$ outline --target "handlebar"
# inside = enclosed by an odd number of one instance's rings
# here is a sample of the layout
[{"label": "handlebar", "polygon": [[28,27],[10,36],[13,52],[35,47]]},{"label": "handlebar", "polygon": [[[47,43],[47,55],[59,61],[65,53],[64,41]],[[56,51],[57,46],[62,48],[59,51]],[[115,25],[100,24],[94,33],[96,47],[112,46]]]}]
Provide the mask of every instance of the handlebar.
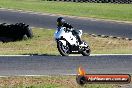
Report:
[{"label": "handlebar", "polygon": [[66,32],[69,32],[73,30],[74,29],[64,28],[65,33]]}]

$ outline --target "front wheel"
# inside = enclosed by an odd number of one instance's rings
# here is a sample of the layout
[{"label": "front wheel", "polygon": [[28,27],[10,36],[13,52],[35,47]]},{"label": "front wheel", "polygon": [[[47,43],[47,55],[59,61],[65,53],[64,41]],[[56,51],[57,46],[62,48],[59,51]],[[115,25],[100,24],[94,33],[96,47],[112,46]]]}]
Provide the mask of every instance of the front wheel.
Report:
[{"label": "front wheel", "polygon": [[[70,50],[69,44],[68,44],[66,40],[66,45],[64,45],[60,40],[59,42],[58,40],[57,45],[58,50],[62,56],[69,56]],[[63,41],[65,41],[64,39]]]}]

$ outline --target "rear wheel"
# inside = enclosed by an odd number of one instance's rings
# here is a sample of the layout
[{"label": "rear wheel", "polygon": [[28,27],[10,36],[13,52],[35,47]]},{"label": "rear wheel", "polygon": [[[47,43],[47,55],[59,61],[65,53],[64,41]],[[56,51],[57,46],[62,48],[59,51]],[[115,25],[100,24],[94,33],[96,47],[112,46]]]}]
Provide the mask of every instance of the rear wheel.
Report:
[{"label": "rear wheel", "polygon": [[66,45],[65,45],[60,41],[58,41],[57,46],[58,50],[62,56],[69,56],[70,50],[69,45],[66,40]]},{"label": "rear wheel", "polygon": [[91,51],[88,47],[85,51],[82,51],[82,55],[85,56],[89,56]]},{"label": "rear wheel", "polygon": [[84,41],[83,41],[85,45],[86,43],[87,47],[85,47],[81,54],[84,56],[89,56],[91,51],[89,45]]}]

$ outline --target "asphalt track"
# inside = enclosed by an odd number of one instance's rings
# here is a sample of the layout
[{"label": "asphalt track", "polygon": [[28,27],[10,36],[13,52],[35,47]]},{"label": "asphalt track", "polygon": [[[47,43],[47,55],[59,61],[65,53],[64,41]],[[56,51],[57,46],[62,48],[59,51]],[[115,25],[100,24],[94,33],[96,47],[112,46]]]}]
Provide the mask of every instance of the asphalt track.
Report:
[{"label": "asphalt track", "polygon": [[96,56],[84,57],[80,56],[76,57],[74,56],[70,57],[54,56],[26,56],[18,57],[20,56],[6,57],[1,56],[0,59],[0,76],[14,76],[31,75],[68,75],[77,74],[77,70],[79,66],[81,66],[85,69],[87,73],[97,73],[108,74],[112,73],[119,74],[132,74],[132,55],[126,55],[122,56],[124,55],[116,56],[109,56],[105,55],[107,56]]},{"label": "asphalt track", "polygon": [[[75,29],[80,29],[85,30],[83,31],[91,34],[103,35],[114,36],[119,37],[132,38],[132,24],[122,23],[113,22],[103,21],[89,19],[85,20],[87,19],[79,19],[75,18],[65,17],[65,18],[68,22],[72,24]],[[60,16],[50,15],[46,15],[36,14],[30,13],[16,12],[5,10],[0,10],[0,21],[1,23],[5,22],[8,23],[12,23],[23,22],[30,25],[30,26],[37,27],[47,28],[52,29],[56,29],[56,19]]]},{"label": "asphalt track", "polygon": [[[132,60],[132,56],[131,55],[125,56],[122,55],[118,56],[100,56],[80,57],[71,57],[51,56],[39,56],[19,57],[0,57],[0,75],[3,76],[7,76],[26,75],[56,75],[76,74],[77,72],[77,68],[80,66],[84,67],[88,73],[124,73],[131,74],[132,72],[132,63],[131,65]],[[77,29],[81,29],[91,34],[94,33],[94,34],[109,35],[115,36],[132,38],[132,26],[131,24],[111,22],[102,21],[92,20],[79,19],[66,17],[64,18],[70,23]],[[56,20],[58,16],[41,15],[37,14],[31,14],[27,13],[15,12],[4,10],[0,10],[0,21],[1,23],[5,22],[8,23],[12,23],[23,22],[30,25],[30,26],[47,28],[51,29],[55,29],[56,27]]]}]

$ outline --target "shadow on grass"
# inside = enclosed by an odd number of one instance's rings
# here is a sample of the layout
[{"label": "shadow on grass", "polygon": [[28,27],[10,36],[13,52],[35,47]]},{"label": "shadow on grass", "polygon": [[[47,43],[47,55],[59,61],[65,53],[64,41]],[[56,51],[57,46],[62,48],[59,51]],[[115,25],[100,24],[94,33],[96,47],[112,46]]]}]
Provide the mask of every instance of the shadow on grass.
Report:
[{"label": "shadow on grass", "polygon": [[[23,55],[36,56],[60,56],[62,55],[50,54],[21,54]],[[85,57],[79,54],[71,54],[67,57]],[[64,56],[62,57],[66,57],[68,56]],[[86,57],[87,57],[87,56],[86,55]]]},{"label": "shadow on grass", "polygon": [[15,41],[11,38],[4,37],[0,37],[0,42],[6,43],[10,42],[14,42]]},{"label": "shadow on grass", "polygon": [[37,56],[61,56],[61,55],[49,54],[22,54],[24,55]]}]

